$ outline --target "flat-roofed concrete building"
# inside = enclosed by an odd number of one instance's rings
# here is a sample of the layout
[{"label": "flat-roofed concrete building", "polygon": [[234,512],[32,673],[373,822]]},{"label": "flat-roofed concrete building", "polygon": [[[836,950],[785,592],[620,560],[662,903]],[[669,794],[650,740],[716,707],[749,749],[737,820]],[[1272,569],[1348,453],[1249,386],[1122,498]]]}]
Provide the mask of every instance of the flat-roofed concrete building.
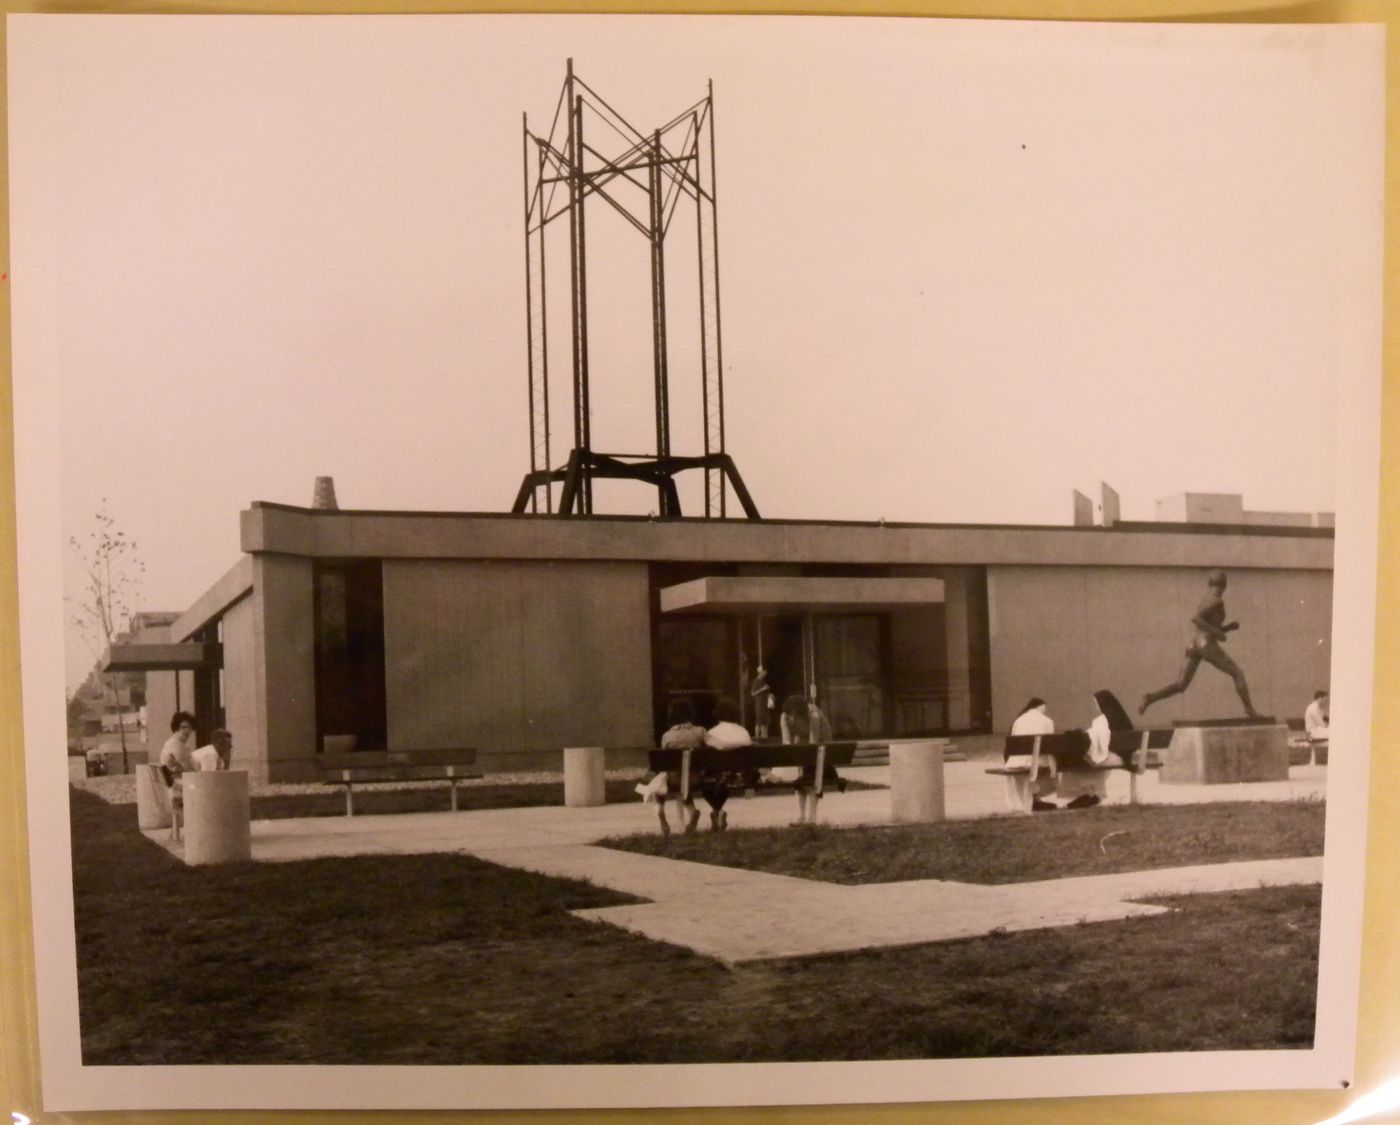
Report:
[{"label": "flat-roofed concrete building", "polygon": [[[1110,526],[980,526],[344,511],[256,503],[241,515],[242,558],[170,627],[169,640],[189,659],[182,705],[200,715],[201,737],[216,725],[236,732],[235,762],[265,781],[312,777],[316,755],[328,750],[476,748],[489,768],[557,766],[564,746],[642,747],[654,743],[672,698],[690,697],[705,718],[719,696],[736,698],[753,724],[752,678],[761,664],[776,694],[813,694],[843,735],[865,737],[1002,732],[1029,695],[1043,696],[1062,727],[1089,722],[1092,691],[1109,687],[1127,703],[1176,677],[1209,569],[1228,571],[1228,614],[1242,624],[1228,648],[1247,673],[1256,707],[1279,716],[1296,715],[1329,676],[1334,535],[1324,527],[1118,522]],[[1154,707],[1152,721],[1239,714],[1229,678],[1203,667],[1188,693]],[[169,717],[151,714],[153,739]]]}]

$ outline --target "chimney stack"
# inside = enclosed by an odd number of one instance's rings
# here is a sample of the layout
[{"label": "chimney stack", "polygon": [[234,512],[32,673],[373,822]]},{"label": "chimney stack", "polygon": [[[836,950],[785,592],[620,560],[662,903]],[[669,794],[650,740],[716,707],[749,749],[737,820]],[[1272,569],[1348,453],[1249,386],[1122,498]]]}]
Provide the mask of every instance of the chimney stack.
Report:
[{"label": "chimney stack", "polygon": [[329,476],[318,476],[315,480],[312,508],[316,510],[322,510],[337,511],[338,507],[335,492],[333,477]]}]

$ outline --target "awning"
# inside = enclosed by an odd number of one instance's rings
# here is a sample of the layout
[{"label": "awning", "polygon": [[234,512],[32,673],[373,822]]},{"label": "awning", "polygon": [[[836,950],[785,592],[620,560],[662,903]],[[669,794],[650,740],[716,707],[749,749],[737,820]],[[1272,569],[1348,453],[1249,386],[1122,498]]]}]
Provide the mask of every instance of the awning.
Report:
[{"label": "awning", "polygon": [[701,578],[661,589],[660,612],[700,612],[717,613],[750,612],[869,611],[894,609],[916,605],[941,604],[945,601],[944,580],[935,578],[843,577],[727,576]]},{"label": "awning", "polygon": [[111,645],[104,655],[102,666],[103,672],[130,672],[173,671],[223,668],[222,644],[215,643],[179,643],[157,644],[124,643]]}]

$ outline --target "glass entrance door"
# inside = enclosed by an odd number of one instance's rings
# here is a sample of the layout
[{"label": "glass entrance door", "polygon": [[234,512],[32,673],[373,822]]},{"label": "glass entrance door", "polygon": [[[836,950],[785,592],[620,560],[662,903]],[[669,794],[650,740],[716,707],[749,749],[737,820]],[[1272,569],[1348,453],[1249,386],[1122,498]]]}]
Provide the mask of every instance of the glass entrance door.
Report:
[{"label": "glass entrance door", "polygon": [[809,614],[757,614],[744,624],[742,659],[751,685],[761,665],[775,705],[765,717],[766,697],[749,694],[744,702],[745,722],[753,731],[766,724],[769,737],[779,738],[778,713],[787,697],[797,695],[816,702],[828,716],[838,737],[867,737],[885,733],[886,696],[883,630],[879,614]]},{"label": "glass entrance door", "polygon": [[817,703],[827,715],[837,738],[870,737],[885,733],[885,664],[883,653],[881,618],[874,614],[844,614],[812,618],[813,681],[816,685]]}]

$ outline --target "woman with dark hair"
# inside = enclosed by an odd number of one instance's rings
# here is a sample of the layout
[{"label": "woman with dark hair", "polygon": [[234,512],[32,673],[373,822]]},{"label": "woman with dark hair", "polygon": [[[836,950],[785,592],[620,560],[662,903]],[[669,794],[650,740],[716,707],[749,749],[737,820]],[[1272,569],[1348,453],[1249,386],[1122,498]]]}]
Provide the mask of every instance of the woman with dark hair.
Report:
[{"label": "woman with dark hair", "polygon": [[[1092,695],[1098,712],[1087,731],[1088,744],[1085,753],[1085,760],[1095,767],[1112,766],[1127,766],[1131,764],[1112,751],[1110,747],[1112,733],[1135,729],[1126,709],[1111,691],[1099,690]],[[1101,803],[1107,793],[1105,777],[1101,769],[1087,770],[1071,770],[1061,769],[1059,790],[1062,796],[1068,795],[1067,789],[1076,794],[1066,807],[1076,809],[1092,807]]]},{"label": "woman with dark hair", "polygon": [[[670,835],[670,826],[666,809],[667,793],[676,793],[678,802],[682,804],[683,830],[687,833],[694,832],[700,814],[692,800],[679,801],[680,781],[679,771],[669,771],[655,775],[636,788],[645,801],[656,803],[662,835]],[[676,697],[669,702],[667,719],[670,726],[662,735],[660,744],[663,749],[697,749],[705,744],[705,730],[694,722],[694,708],[688,697]]]},{"label": "woman with dark hair", "polygon": [[[780,718],[782,741],[784,745],[797,744],[819,745],[832,742],[835,737],[832,724],[818,706],[801,695],[792,694],[784,702]],[[788,776],[797,788],[799,800],[799,823],[814,822],[816,818],[815,771],[813,766],[795,767],[796,772]],[[823,785],[844,786],[842,780],[834,767],[828,764],[823,771]]]},{"label": "woman with dark hair", "polygon": [[833,737],[832,727],[826,716],[815,703],[809,703],[801,694],[788,695],[783,704],[780,717],[780,727],[783,744],[819,744],[831,741]]},{"label": "woman with dark hair", "polygon": [[181,773],[198,769],[192,753],[196,720],[193,714],[182,710],[175,712],[170,721],[171,736],[164,744],[158,759],[159,765],[167,770],[173,779],[178,779]]}]

